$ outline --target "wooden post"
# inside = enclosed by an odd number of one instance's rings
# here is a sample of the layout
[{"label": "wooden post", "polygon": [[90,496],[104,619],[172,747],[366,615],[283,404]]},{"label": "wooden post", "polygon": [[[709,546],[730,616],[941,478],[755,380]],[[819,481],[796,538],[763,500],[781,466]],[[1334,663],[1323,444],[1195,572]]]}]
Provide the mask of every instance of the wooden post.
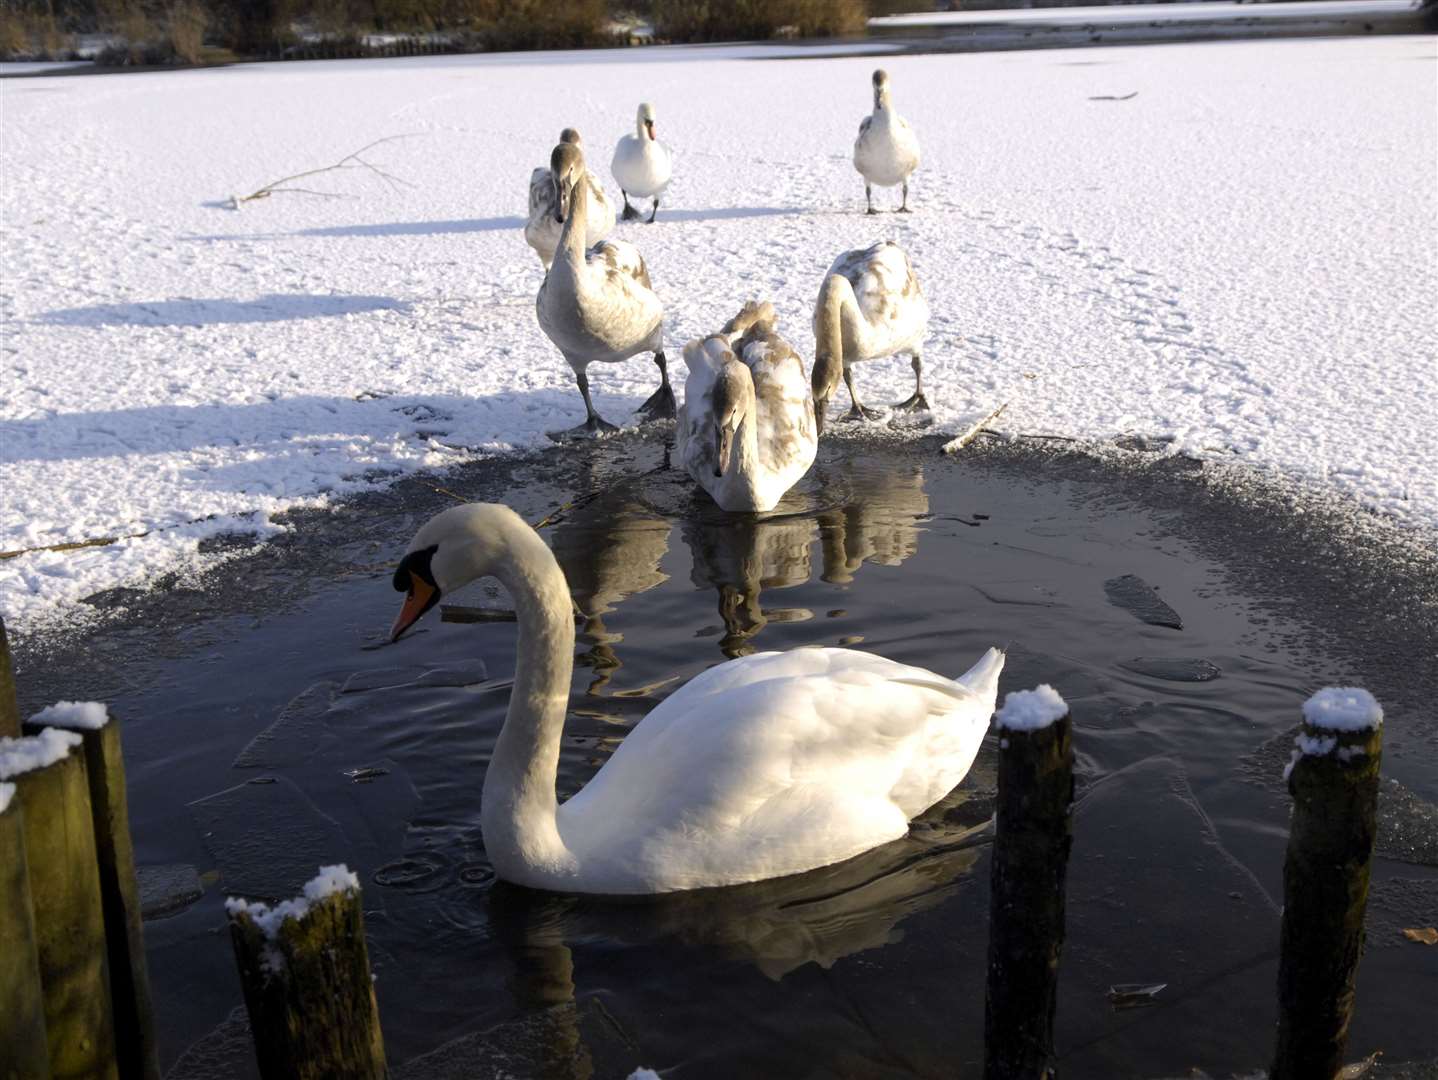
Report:
[{"label": "wooden post", "polygon": [[38,736],[0,742],[0,781],[14,782],[21,810],[51,1073],[57,1080],[82,1077],[118,1080],[103,911],[85,758],[70,751],[82,742],[78,734],[48,728]]},{"label": "wooden post", "polygon": [[1294,802],[1284,869],[1284,895],[1279,972],[1279,1017],[1276,1052],[1271,1072],[1272,1080],[1331,1080],[1341,1071],[1355,999],[1355,979],[1364,939],[1364,922],[1376,825],[1376,807],[1382,747],[1382,710],[1367,690],[1330,688],[1318,692],[1304,704],[1304,727],[1285,775]]},{"label": "wooden post", "polygon": [[381,1080],[386,1076],[385,1055],[364,934],[361,896],[357,878],[342,865],[323,868],[305,887],[303,896],[274,906],[231,898],[227,902],[231,932],[262,1078],[266,1080],[318,1080],[328,1077]]},{"label": "wooden post", "polygon": [[1073,754],[1069,708],[1052,688],[1042,684],[1036,690],[1009,693],[995,721],[1001,744],[997,776],[996,832],[992,855],[990,928],[985,1015],[985,1077],[989,1080],[1034,1080],[1052,1076],[1053,1033],[1058,965],[1064,937],[1066,868],[1072,841]]},{"label": "wooden post", "polygon": [[48,1080],[51,1076],[23,830],[22,812],[15,784],[0,781],[0,1049],[0,1080]]},{"label": "wooden post", "polygon": [[0,737],[16,738],[21,735],[15,684],[11,656],[3,618],[0,616]]},{"label": "wooden post", "polygon": [[126,784],[119,725],[111,722],[108,712],[102,704],[61,702],[36,714],[24,727],[32,735],[45,725],[71,730],[81,737],[88,782],[104,918],[116,1042],[116,1060],[123,1080],[160,1080],[159,1060],[143,936],[141,907],[128,819]]}]

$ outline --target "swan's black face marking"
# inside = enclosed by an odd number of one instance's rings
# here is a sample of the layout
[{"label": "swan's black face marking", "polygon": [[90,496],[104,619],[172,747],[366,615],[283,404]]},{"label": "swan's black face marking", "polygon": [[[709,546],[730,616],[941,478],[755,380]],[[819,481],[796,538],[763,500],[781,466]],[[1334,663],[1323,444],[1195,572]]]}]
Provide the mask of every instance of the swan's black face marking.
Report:
[{"label": "swan's black face marking", "polygon": [[437,544],[427,548],[411,552],[402,559],[394,574],[393,585],[396,591],[408,593],[391,631],[391,641],[397,641],[400,636],[439,601],[441,592],[434,578],[431,567],[433,557],[437,550]]}]

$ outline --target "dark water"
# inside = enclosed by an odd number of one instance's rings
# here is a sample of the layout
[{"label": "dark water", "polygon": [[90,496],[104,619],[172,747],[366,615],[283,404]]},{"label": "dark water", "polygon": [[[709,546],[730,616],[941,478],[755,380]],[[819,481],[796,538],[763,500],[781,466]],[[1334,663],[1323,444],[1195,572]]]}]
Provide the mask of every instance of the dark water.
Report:
[{"label": "dark water", "polygon": [[[233,1011],[240,1000],[221,903],[226,891],[287,896],[322,862],[344,861],[360,873],[386,1043],[399,1076],[622,1076],[641,1063],[679,1077],[887,1077],[977,1075],[981,1061],[993,746],[987,744],[969,778],[902,841],[845,864],[792,879],[648,902],[615,903],[534,894],[493,882],[478,825],[482,777],[505,710],[514,657],[514,624],[439,620],[395,646],[379,646],[399,601],[387,577],[422,514],[398,514],[344,539],[349,572],[306,589],[289,609],[255,618],[215,616],[188,630],[111,702],[126,724],[133,825],[141,864],[191,864],[205,875],[203,899],[146,927],[166,1061],[180,1077],[250,1075],[250,1050]],[[1179,538],[1163,515],[1058,479],[998,472],[912,453],[837,444],[775,514],[761,520],[719,513],[648,444],[592,459],[562,486],[540,465],[507,476],[508,497],[531,522],[583,491],[605,489],[546,528],[583,616],[558,789],[572,795],[658,700],[708,666],[753,650],[846,644],[956,675],[993,643],[1010,648],[1000,692],[1050,683],[1072,704],[1080,778],[1056,1033],[1065,1077],[1175,1077],[1196,1066],[1216,1074],[1263,1065],[1272,1051],[1282,858],[1289,807],[1279,777],[1302,700],[1334,674],[1302,648],[1304,630],[1233,592],[1222,569]],[[1378,862],[1350,1057],[1384,1048],[1390,1061],[1438,1055],[1432,1017],[1436,957],[1397,933],[1438,913],[1438,870],[1384,856]],[[1418,833],[1438,791],[1431,739],[1385,759],[1385,775],[1403,783],[1405,827]],[[1115,983],[1167,983],[1148,1008],[1114,1010],[1105,993]],[[509,603],[490,581],[446,601],[503,610]]]}]

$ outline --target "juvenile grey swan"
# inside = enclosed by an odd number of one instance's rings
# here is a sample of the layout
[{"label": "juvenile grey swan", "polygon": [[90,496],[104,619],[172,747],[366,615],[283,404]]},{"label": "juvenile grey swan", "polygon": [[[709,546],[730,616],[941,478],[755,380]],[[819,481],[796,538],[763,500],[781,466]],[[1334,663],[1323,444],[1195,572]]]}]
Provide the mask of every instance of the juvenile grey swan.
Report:
[{"label": "juvenile grey swan", "polygon": [[853,159],[855,167],[865,179],[867,214],[876,214],[872,199],[872,185],[891,187],[899,184],[903,185],[903,200],[898,212],[907,213],[908,180],[920,163],[919,143],[913,129],[894,109],[891,103],[888,73],[881,69],[872,74],[874,105],[872,114],[862,120],[854,149]]},{"label": "juvenile grey swan", "polygon": [[[528,199],[529,211],[524,231],[526,242],[537,252],[546,270],[550,265],[557,247],[563,223],[554,214],[554,185],[550,168],[536,168],[531,174]],[[614,209],[594,175],[587,175],[590,199],[589,217],[585,237],[586,246],[592,246],[612,232],[616,222]],[[581,136],[574,128],[566,128],[561,133],[559,143],[571,143],[582,148]]]},{"label": "juvenile grey swan", "polygon": [[555,191],[555,217],[564,223],[555,257],[537,296],[536,307],[539,324],[570,365],[587,409],[587,421],[570,430],[549,433],[556,441],[605,435],[618,429],[598,416],[590,396],[587,369],[592,362],[617,363],[642,352],[652,352],[661,377],[660,387],[637,411],[648,420],[674,418],[676,410],[663,349],[663,306],[651,286],[645,263],[634,246],[618,240],[605,240],[586,251],[585,242],[591,199],[583,153],[575,144],[561,143],[551,153],[551,170]]}]

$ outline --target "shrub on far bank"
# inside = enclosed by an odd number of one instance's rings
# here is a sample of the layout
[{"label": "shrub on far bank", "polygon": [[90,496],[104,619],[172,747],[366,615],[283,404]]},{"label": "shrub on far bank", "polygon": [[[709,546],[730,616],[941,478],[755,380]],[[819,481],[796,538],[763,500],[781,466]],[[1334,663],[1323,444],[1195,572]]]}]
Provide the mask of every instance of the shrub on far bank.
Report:
[{"label": "shrub on far bank", "polygon": [[779,36],[824,37],[863,33],[866,24],[867,6],[863,0],[653,0],[651,13],[657,38],[674,42],[733,40],[761,40]]},{"label": "shrub on far bank", "polygon": [[64,32],[56,19],[48,15],[0,10],[0,60],[66,60],[74,58],[74,41],[72,35]]}]

